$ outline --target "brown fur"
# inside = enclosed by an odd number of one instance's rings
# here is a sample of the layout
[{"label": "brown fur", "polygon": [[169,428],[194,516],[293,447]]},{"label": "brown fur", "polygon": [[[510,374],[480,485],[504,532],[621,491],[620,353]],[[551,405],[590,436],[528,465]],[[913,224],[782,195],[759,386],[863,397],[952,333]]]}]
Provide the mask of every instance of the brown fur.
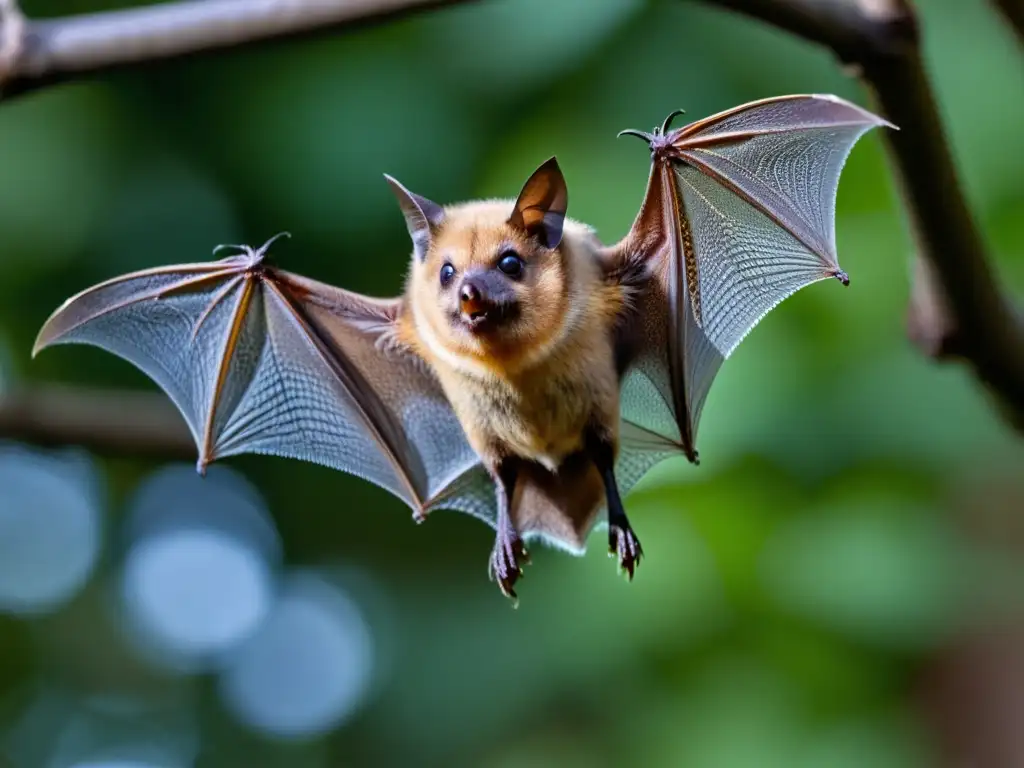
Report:
[{"label": "brown fur", "polygon": [[[408,279],[399,326],[399,338],[432,366],[465,429],[470,444],[490,467],[509,455],[536,461],[554,470],[569,456],[582,448],[585,429],[594,424],[617,445],[619,410],[619,385],[611,332],[621,313],[625,299],[622,288],[606,279],[596,256],[599,243],[589,227],[566,218],[561,245],[550,251],[507,222],[515,200],[470,202],[446,208],[444,223],[435,233],[424,261],[414,261]],[[468,267],[493,267],[500,253],[511,245],[527,263],[524,279],[515,286],[521,315],[482,339],[452,320],[458,298],[440,286],[439,271],[447,260],[462,274]]]}]

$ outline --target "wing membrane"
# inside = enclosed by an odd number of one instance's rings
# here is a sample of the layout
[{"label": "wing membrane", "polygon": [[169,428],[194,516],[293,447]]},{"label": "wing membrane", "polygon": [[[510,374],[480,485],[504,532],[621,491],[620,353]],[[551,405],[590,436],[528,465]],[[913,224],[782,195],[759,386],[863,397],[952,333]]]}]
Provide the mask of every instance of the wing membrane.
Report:
[{"label": "wing membrane", "polygon": [[381,351],[378,342],[396,317],[398,302],[377,301],[267,267],[258,259],[233,257],[217,263],[162,268],[130,274],[89,289],[65,303],[41,330],[36,349],[59,343],[84,343],[98,346],[135,364],[165,391],[183,414],[199,450],[199,468],[219,458],[244,453],[265,453],[315,462],[359,476],[392,492],[419,514],[445,505],[489,517],[479,493],[459,494],[458,489],[478,463],[445,397],[428,372],[404,355]]},{"label": "wing membrane", "polygon": [[[778,303],[804,286],[827,277],[848,281],[838,262],[835,243],[835,201],[841,171],[853,146],[866,131],[888,122],[835,96],[783,96],[744,105],[666,133],[667,127],[642,136],[651,143],[653,164],[645,201],[629,235],[611,250],[613,261],[643,261],[651,278],[638,303],[642,342],[636,347],[632,369],[623,384],[623,419],[662,437],[696,461],[696,432],[703,405],[720,366],[755,325]],[[631,453],[663,450],[639,445]]]},{"label": "wing membrane", "polygon": [[762,212],[700,171],[688,166],[682,166],[674,170],[680,182],[680,190],[694,235],[694,255],[697,264],[698,287],[701,297],[701,326],[707,338],[723,358],[727,358],[746,335],[772,308],[801,287],[830,276],[830,268],[786,229],[778,226]]}]

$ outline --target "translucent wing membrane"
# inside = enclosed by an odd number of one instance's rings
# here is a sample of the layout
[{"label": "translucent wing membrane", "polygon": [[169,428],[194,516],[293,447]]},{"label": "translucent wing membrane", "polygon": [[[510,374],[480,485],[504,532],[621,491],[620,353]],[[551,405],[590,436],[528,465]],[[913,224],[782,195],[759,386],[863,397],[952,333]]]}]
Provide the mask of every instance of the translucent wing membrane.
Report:
[{"label": "translucent wing membrane", "polygon": [[839,267],[835,244],[835,202],[841,171],[854,144],[866,131],[886,122],[854,105],[829,96],[799,96],[755,102],[687,126],[666,139],[677,155],[673,162],[682,195],[682,215],[687,216],[693,237],[700,310],[696,317],[719,352],[726,357],[768,311],[799,288],[827,276],[848,280]]},{"label": "translucent wing membrane", "polygon": [[221,262],[148,270],[108,281],[73,298],[54,314],[41,331],[36,349],[56,343],[80,342],[99,346],[135,364],[165,390],[183,414],[199,449],[199,468],[219,458],[242,453],[264,453],[311,461],[357,475],[392,492],[420,514],[438,506],[451,506],[487,519],[493,513],[477,487],[472,494],[457,493],[479,464],[441,390],[429,375],[404,355],[383,353],[376,343],[394,319],[396,303],[378,302],[264,266],[257,261],[234,257]]},{"label": "translucent wing membrane", "polygon": [[[778,303],[805,285],[830,276],[849,282],[838,263],[835,242],[835,201],[841,171],[854,144],[868,129],[889,123],[863,109],[832,96],[791,96],[751,103],[697,122],[670,133],[639,134],[651,143],[653,166],[644,205],[629,235],[618,248],[622,257],[646,261],[653,279],[638,306],[643,340],[623,391],[623,418],[665,438],[695,460],[694,442],[702,407],[720,366],[755,325]],[[663,448],[639,446],[632,453],[656,453]]]},{"label": "translucent wing membrane", "polygon": [[[243,453],[273,454],[322,464],[366,479],[396,495],[420,516],[439,508],[463,511],[496,527],[494,484],[470,446],[450,404],[426,365],[392,343],[396,323],[402,322],[399,300],[375,300],[276,269],[264,263],[265,246],[218,261],[145,270],[107,281],[70,299],[45,323],[35,350],[57,343],[91,343],[127,360],[145,372],[170,396],[185,418],[198,448],[200,469],[216,459]],[[838,263],[833,225],[839,176],[850,150],[864,132],[886,121],[832,96],[794,96],[751,103],[667,133],[640,134],[651,144],[653,164],[644,203],[627,238],[604,254],[618,274],[630,276],[634,311],[620,344],[630,363],[622,384],[620,450],[616,473],[623,495],[663,458],[681,453],[696,462],[696,432],[706,397],[723,362],[764,315],[798,288],[828,276],[847,280]],[[523,464],[509,512],[520,533],[579,553],[604,504],[603,483],[593,463],[577,453],[553,474],[539,465]]]},{"label": "translucent wing membrane", "polygon": [[[471,447],[443,391],[421,361],[381,340],[392,331],[400,309],[398,300],[375,300],[263,265],[261,251],[247,254],[212,263],[176,266],[133,273],[96,286],[67,301],[47,322],[37,339],[36,350],[57,343],[87,343],[104,349],[135,364],[168,394],[184,416],[199,450],[199,469],[220,458],[245,453],[271,454],[322,464],[366,479],[392,492],[419,515],[441,509],[460,510],[496,527],[495,486]],[[579,492],[592,490],[591,478],[577,472],[562,479],[536,468],[525,474],[512,513],[525,537],[543,538],[573,552],[581,549],[598,509],[595,503],[577,504]]]},{"label": "translucent wing membrane", "polygon": [[821,260],[785,229],[780,227],[755,207],[692,167],[682,166],[676,170],[681,194],[694,235],[693,256],[696,261],[701,311],[700,324],[706,337],[723,358],[728,357],[743,338],[767,312],[792,293],[810,283],[830,276],[831,267],[822,264]]}]

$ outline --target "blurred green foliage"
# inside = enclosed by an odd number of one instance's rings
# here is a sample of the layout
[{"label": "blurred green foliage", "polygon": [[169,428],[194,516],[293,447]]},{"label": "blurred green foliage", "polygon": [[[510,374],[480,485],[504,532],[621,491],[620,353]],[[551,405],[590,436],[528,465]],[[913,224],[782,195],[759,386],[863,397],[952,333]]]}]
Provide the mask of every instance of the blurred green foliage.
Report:
[{"label": "blurred green foliage", "polygon": [[[877,131],[855,148],[839,190],[837,235],[851,287],[817,284],[784,303],[751,334],[719,376],[702,421],[700,468],[673,460],[657,468],[626,502],[648,555],[631,586],[617,576],[597,533],[586,558],[536,551],[513,612],[485,576],[492,533],[469,518],[442,514],[420,527],[384,491],[322,468],[253,456],[231,461],[266,494],[289,563],[355,566],[373,582],[366,609],[387,627],[388,671],[357,716],[323,739],[283,743],[244,731],[221,711],[204,677],[165,683],[184,697],[199,728],[198,765],[695,766],[702,768],[906,768],[939,764],[939,740],[918,689],[948,645],[994,615],[1014,614],[1013,585],[1024,585],[1024,571],[969,522],[995,508],[982,490],[1000,484],[1003,515],[1024,512],[1024,450],[964,368],[923,361],[903,336],[910,241]],[[557,153],[571,188],[570,215],[594,224],[607,241],[625,232],[641,200],[649,159],[639,143],[614,139],[621,128],[648,128],[677,106],[695,118],[753,99],[790,92],[831,92],[863,102],[864,95],[825,53],[760,24],[689,2],[490,0],[353,33],[141,69],[0,104],[0,381],[9,387],[58,380],[84,385],[153,386],[126,364],[94,349],[66,347],[29,361],[32,337],[51,310],[73,292],[129,269],[205,258],[217,242],[261,242],[282,229],[295,235],[273,249],[277,262],[298,273],[380,296],[399,292],[409,251],[405,229],[382,172],[439,201],[512,195],[538,162]],[[1008,288],[1024,289],[1024,65],[1009,31],[983,2],[921,0],[927,58],[965,188]],[[0,725],[20,718],[30,680],[56,681],[74,691],[109,692],[138,682],[97,623],[103,575],[58,616],[0,623],[0,680],[6,692]],[[153,465],[125,457],[101,462],[112,526],[136,483]],[[101,3],[48,0],[24,5],[45,15],[98,8]],[[69,653],[81,671],[68,680]]]}]

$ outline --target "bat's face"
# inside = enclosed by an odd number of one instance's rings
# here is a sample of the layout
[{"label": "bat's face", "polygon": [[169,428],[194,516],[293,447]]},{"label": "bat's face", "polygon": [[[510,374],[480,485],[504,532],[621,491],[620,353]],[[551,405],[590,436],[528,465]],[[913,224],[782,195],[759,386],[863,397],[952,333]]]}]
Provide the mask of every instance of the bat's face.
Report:
[{"label": "bat's face", "polygon": [[505,362],[523,355],[542,354],[564,331],[570,315],[566,259],[560,248],[568,198],[565,180],[554,157],[533,172],[516,200],[474,202],[445,208],[411,191],[387,176],[403,212],[415,250],[408,288],[419,334],[435,352],[450,359],[466,356]]},{"label": "bat's face", "polygon": [[434,234],[430,247],[422,260],[414,266],[414,294],[421,317],[428,322],[435,337],[453,352],[487,355],[523,345],[543,344],[545,339],[557,335],[566,316],[567,291],[564,260],[558,250],[545,247],[542,243],[508,223],[514,201],[491,201],[447,208],[443,223]]}]

